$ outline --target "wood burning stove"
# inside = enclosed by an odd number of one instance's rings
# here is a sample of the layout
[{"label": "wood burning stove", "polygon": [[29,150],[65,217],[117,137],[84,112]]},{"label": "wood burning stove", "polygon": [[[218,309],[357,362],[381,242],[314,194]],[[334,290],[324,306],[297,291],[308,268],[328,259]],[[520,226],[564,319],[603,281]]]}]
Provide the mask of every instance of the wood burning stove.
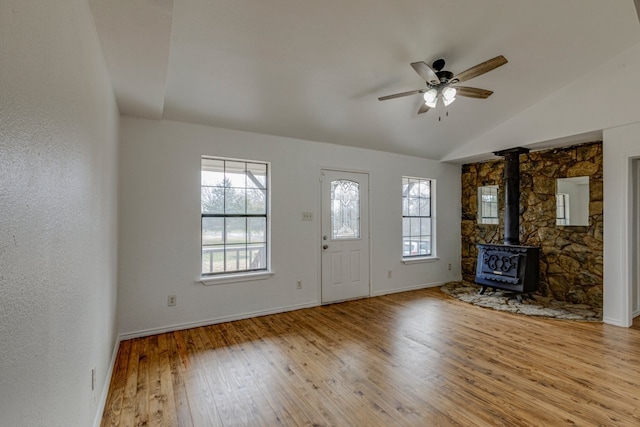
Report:
[{"label": "wood burning stove", "polygon": [[501,289],[516,292],[519,302],[523,293],[527,294],[538,290],[539,274],[539,247],[519,246],[519,203],[520,193],[519,188],[520,182],[519,155],[530,150],[523,148],[508,149],[493,153],[505,157],[505,170],[504,174],[505,194],[505,236],[504,245],[494,244],[479,244],[475,282],[482,286],[480,293],[484,293],[488,287]]},{"label": "wood burning stove", "polygon": [[476,274],[476,283],[482,286],[481,295],[485,292],[487,287],[502,289],[514,292],[518,294],[535,292],[538,288],[539,274],[538,266],[539,258],[539,248],[535,247],[514,245],[479,244]]}]

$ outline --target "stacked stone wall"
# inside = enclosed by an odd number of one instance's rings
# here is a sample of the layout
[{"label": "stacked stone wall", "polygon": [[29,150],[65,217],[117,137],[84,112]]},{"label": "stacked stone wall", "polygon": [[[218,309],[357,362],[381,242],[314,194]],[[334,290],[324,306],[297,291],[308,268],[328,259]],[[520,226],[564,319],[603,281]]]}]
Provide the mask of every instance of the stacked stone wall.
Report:
[{"label": "stacked stone wall", "polygon": [[[540,247],[540,280],[539,291],[542,295],[577,304],[589,304],[595,307],[602,307],[603,281],[603,154],[601,141],[556,149],[520,154],[520,220],[519,233],[521,245]],[[483,243],[504,243],[504,187],[503,183],[504,159],[492,161],[462,165],[462,274],[464,280],[473,282],[475,274],[477,251],[476,245]],[[556,178],[589,176],[589,226],[556,226],[556,202],[555,198]],[[478,186],[498,185],[499,211],[499,225],[478,224]]]}]

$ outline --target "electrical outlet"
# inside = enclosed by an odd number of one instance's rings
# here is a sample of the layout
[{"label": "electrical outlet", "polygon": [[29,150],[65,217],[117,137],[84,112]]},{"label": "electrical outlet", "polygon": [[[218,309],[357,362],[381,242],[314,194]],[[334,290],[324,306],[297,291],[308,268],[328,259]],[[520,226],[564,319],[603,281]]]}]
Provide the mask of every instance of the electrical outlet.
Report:
[{"label": "electrical outlet", "polygon": [[297,289],[302,289],[302,284],[304,283],[300,280],[298,280],[297,283]]},{"label": "electrical outlet", "polygon": [[387,276],[390,280],[392,277],[392,270],[388,270],[388,274]]},{"label": "electrical outlet", "polygon": [[95,390],[96,382],[96,367],[94,366],[91,371],[91,390],[93,391]]},{"label": "electrical outlet", "polygon": [[450,262],[448,265],[448,270],[452,270],[452,265]]},{"label": "electrical outlet", "polygon": [[176,306],[176,295],[169,295],[168,298],[168,306]]}]

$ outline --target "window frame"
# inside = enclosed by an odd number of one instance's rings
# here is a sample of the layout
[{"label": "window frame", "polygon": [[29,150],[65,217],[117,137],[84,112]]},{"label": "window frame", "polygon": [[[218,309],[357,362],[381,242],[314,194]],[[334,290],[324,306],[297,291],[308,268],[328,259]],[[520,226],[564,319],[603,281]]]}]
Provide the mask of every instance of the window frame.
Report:
[{"label": "window frame", "polygon": [[[266,161],[242,159],[205,155],[200,155],[200,277],[196,281],[206,285],[263,279],[270,277],[273,273],[271,269],[271,163]],[[204,252],[205,246],[203,240],[205,218],[224,218],[224,224],[222,234],[226,240],[226,220],[233,218],[243,218],[247,220],[251,218],[264,218],[265,223],[264,236],[264,267],[233,270],[227,270],[227,264],[226,257],[223,262],[224,271],[212,272],[214,271],[205,272],[203,267],[204,263]],[[219,213],[204,213],[202,207],[202,193],[203,183],[202,176],[205,160],[223,161],[223,177],[226,170],[226,162],[244,163],[245,177],[244,187],[232,187],[241,188],[245,191],[245,213],[229,213],[225,212]],[[247,189],[252,189],[247,182],[247,172],[248,166],[253,165],[265,166],[265,181],[264,185],[265,199],[265,213],[248,213],[246,195]],[[249,231],[245,222],[245,247],[251,243],[248,236]],[[227,248],[231,243],[225,242],[219,245],[226,256]],[[222,206],[226,206],[226,191],[225,193]],[[227,188],[224,184],[221,188]]]},{"label": "window frame", "polygon": [[[402,242],[402,263],[425,262],[438,259],[436,255],[435,234],[435,206],[436,180],[430,178],[410,176],[402,176],[402,202],[401,206],[402,220],[401,230]],[[404,186],[406,180],[413,180],[418,181],[418,186],[422,182],[429,182],[429,202],[428,215],[422,215],[420,211],[418,215],[410,215],[409,208],[409,189],[405,192]],[[405,248],[405,241],[408,237],[411,250],[414,234],[405,235],[405,219],[411,220],[412,218],[429,219],[429,234],[416,234],[417,254],[406,253]],[[428,236],[429,241],[428,253],[420,253],[420,247],[421,239]],[[417,199],[425,199],[418,195]]]}]

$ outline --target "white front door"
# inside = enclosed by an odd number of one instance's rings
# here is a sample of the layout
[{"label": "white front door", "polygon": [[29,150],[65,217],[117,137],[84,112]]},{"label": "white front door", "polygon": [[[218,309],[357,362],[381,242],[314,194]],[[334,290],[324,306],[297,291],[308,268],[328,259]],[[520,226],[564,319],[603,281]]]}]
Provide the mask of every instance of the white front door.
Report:
[{"label": "white front door", "polygon": [[321,272],[321,298],[323,303],[336,302],[370,295],[369,274],[369,226],[368,203],[368,174],[329,170],[322,170],[321,223],[321,243],[322,247]]}]

